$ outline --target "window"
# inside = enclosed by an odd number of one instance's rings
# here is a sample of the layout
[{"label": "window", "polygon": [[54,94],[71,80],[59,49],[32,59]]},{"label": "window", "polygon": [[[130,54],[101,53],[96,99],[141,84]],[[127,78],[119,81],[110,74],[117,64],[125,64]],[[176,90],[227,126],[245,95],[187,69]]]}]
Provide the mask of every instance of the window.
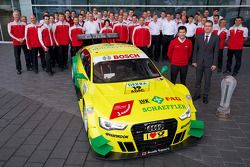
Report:
[{"label": "window", "polygon": [[82,63],[84,67],[86,73],[89,79],[90,79],[91,69],[91,57],[87,49],[84,49],[82,52],[81,57]]}]

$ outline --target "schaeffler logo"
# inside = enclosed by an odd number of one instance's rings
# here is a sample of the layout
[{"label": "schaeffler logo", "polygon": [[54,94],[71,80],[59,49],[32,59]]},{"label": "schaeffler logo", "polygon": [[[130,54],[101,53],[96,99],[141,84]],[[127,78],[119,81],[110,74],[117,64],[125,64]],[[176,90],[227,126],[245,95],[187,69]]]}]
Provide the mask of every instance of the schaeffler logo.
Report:
[{"label": "schaeffler logo", "polygon": [[162,103],[164,99],[160,97],[156,96],[154,96],[152,100],[152,101],[157,103],[160,104]]},{"label": "schaeffler logo", "polygon": [[132,100],[133,101],[128,101],[114,104],[111,115],[110,114],[110,119],[112,119],[127,115],[129,115],[131,112],[133,104],[134,101]]}]

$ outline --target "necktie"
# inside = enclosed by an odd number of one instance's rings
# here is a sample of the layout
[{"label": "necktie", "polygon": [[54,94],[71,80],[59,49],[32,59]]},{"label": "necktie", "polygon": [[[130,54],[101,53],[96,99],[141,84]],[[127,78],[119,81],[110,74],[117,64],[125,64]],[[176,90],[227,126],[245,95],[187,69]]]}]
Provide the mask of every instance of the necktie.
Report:
[{"label": "necktie", "polygon": [[208,44],[208,36],[209,38],[208,34],[205,38],[205,43]]}]

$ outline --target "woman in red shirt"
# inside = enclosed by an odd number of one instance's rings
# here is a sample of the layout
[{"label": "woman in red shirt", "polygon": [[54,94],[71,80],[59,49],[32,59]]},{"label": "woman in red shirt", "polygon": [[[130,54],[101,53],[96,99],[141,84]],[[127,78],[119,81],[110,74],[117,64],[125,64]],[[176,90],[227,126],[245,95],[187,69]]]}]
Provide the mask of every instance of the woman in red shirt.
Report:
[{"label": "woman in red shirt", "polygon": [[[113,30],[112,29],[110,26],[110,22],[107,18],[104,22],[104,26],[100,31],[100,33],[107,34],[108,33],[112,33]],[[104,39],[103,38],[102,43],[113,43],[113,39]]]},{"label": "woman in red shirt", "polygon": [[178,29],[178,34],[176,38],[172,40],[169,46],[168,51],[168,55],[171,65],[171,82],[175,84],[178,73],[180,73],[180,78],[181,84],[185,85],[186,77],[187,75],[189,58],[191,57],[192,51],[192,44],[191,40],[187,39],[185,35],[186,35],[187,30],[185,26],[180,26]]}]

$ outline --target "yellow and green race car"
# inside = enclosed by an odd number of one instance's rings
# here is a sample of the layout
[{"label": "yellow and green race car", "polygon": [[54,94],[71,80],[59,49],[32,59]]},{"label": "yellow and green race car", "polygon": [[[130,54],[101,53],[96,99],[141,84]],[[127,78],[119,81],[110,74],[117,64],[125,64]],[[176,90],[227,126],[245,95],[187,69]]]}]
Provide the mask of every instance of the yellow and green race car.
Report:
[{"label": "yellow and green race car", "polygon": [[165,65],[160,72],[144,52],[132,45],[127,44],[109,43],[105,44],[98,44],[87,46],[79,50],[77,54],[72,59],[72,76],[77,95],[80,110],[91,147],[98,156],[113,159],[118,159],[138,157],[171,150],[175,146],[181,144],[192,136],[200,139],[204,134],[204,125],[203,121],[196,120],[196,110],[193,104],[191,96],[188,90],[184,85],[178,84],[174,85],[162,75],[167,70]]}]

